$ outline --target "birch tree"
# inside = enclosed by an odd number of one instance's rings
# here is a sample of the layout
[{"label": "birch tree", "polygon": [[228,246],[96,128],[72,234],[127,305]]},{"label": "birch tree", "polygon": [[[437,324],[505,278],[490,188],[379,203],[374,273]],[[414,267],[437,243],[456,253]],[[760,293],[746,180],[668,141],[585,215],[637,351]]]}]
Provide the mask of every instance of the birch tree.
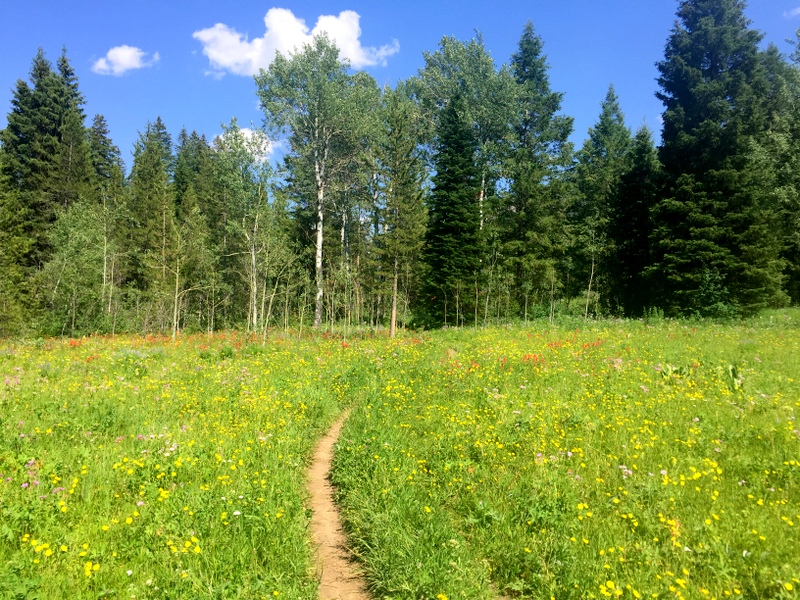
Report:
[{"label": "birch tree", "polygon": [[366,115],[377,98],[375,82],[363,74],[349,75],[347,62],[341,59],[337,48],[325,35],[315,37],[312,42],[295,54],[288,56],[278,54],[268,70],[263,70],[256,76],[257,92],[265,115],[264,124],[270,133],[287,136],[289,141],[287,166],[311,177],[312,183],[307,188],[313,191],[314,197],[309,203],[313,202],[315,215],[315,251],[314,255],[315,291],[314,327],[319,327],[322,322],[324,302],[323,246],[325,221],[332,190],[339,173],[350,166],[353,155],[359,151],[362,139],[361,131]]}]

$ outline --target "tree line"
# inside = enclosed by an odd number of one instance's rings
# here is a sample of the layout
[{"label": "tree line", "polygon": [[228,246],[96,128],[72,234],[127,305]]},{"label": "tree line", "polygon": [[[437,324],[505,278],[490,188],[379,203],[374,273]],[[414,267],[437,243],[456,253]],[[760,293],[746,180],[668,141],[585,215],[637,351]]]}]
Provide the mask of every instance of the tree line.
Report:
[{"label": "tree line", "polygon": [[[551,89],[543,41],[528,22],[509,63],[497,66],[479,36],[466,42],[445,36],[414,77],[382,90],[367,72],[351,70],[328,37],[321,36],[291,56],[280,55],[254,78],[264,117],[263,128],[253,133],[233,121],[213,140],[183,129],[174,141],[160,117],[146,125],[135,144],[128,174],[101,114],[86,127],[85,102],[65,50],[53,66],[40,49],[33,61],[28,81],[18,80],[0,142],[0,334],[76,335],[95,332],[245,329],[265,336],[274,327],[380,327],[481,325],[563,313],[638,317],[654,311],[668,315],[738,316],[800,300],[800,51],[787,58],[749,26],[743,0],[682,0],[658,70],[658,98],[665,104],[660,146],[647,126],[630,131],[612,85],[600,104],[599,117],[579,149],[569,142],[574,121],[560,111],[563,94]],[[283,159],[274,166],[266,157],[272,144],[279,143]]]}]

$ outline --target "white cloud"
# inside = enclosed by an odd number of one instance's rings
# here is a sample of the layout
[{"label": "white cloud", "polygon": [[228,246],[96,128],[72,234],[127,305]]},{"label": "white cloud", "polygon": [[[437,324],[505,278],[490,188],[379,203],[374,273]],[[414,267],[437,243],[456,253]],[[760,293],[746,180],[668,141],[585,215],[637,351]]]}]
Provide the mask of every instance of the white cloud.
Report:
[{"label": "white cloud", "polygon": [[192,36],[203,44],[203,52],[209,59],[213,70],[210,74],[228,71],[235,74],[250,76],[256,74],[260,68],[268,68],[277,52],[287,55],[310,43],[313,37],[324,32],[340,49],[342,57],[347,59],[354,68],[359,69],[366,66],[385,65],[386,59],[399,51],[399,44],[396,40],[379,48],[361,46],[360,14],[350,10],[342,11],[338,16],[324,15],[319,17],[315,26],[310,30],[303,19],[296,17],[289,9],[271,8],[264,17],[266,29],[264,36],[249,40],[247,36],[222,23],[195,32]]},{"label": "white cloud", "polygon": [[786,18],[793,18],[799,16],[800,16],[800,7],[798,7],[793,9],[785,11],[782,15]]},{"label": "white cloud", "polygon": [[126,45],[110,48],[105,57],[99,59],[92,66],[92,71],[101,75],[109,75],[120,76],[128,71],[152,66],[160,60],[159,52],[155,52],[148,60],[148,54],[139,48]]},{"label": "white cloud", "polygon": [[[282,142],[270,140],[262,130],[256,130],[246,127],[239,127],[237,130],[242,137],[245,147],[255,158],[258,162],[263,163],[268,162],[272,155],[282,146]],[[214,143],[219,143],[227,136],[232,135],[232,130],[227,130],[214,137]]]}]

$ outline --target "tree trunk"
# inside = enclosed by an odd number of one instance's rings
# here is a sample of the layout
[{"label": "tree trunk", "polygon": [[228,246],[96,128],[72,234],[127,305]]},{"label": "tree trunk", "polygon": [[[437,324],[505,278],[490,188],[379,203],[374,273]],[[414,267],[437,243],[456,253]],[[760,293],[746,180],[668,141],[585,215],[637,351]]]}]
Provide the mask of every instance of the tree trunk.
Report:
[{"label": "tree trunk", "polygon": [[176,260],[175,278],[174,295],[174,299],[172,325],[172,340],[175,341],[177,334],[178,326],[179,308],[180,294],[179,289],[180,265],[179,260]]},{"label": "tree trunk", "polygon": [[595,264],[594,253],[592,253],[592,259],[590,276],[588,285],[584,319],[588,319],[588,310],[592,285],[593,281],[593,277],[595,269]]},{"label": "tree trunk", "polygon": [[395,337],[396,332],[397,310],[398,282],[399,275],[398,264],[398,258],[395,256],[394,265],[392,295],[392,300],[390,324],[390,337]]},{"label": "tree trunk", "polygon": [[316,165],[318,185],[317,186],[317,223],[316,238],[315,261],[315,278],[316,290],[314,320],[314,327],[319,328],[322,322],[323,300],[323,238],[324,196],[324,188],[319,180],[319,165]]}]

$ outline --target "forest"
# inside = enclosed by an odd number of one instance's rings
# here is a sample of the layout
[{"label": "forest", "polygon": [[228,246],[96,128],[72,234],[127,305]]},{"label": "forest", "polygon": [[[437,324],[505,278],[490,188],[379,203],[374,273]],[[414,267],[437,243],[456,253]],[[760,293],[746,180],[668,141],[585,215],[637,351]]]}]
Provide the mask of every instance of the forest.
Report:
[{"label": "forest", "polygon": [[[232,121],[215,140],[183,129],[174,137],[159,116],[144,126],[126,166],[101,113],[89,119],[76,74],[65,49],[53,65],[41,50],[33,59],[28,79],[17,81],[0,139],[0,336],[207,332],[233,328],[265,336],[274,328],[385,328],[492,325],[558,315],[643,317],[650,315],[734,318],[800,302],[800,49],[787,58],[750,26],[742,0],[682,0],[658,68],[657,95],[664,105],[660,140],[646,127],[630,130],[612,84],[582,147],[572,145],[573,120],[561,110],[563,94],[551,89],[545,44],[528,22],[509,61],[498,66],[478,34],[468,42],[444,36],[415,76],[382,90],[367,72],[352,70],[325,36],[256,74],[254,91],[263,111],[263,126],[253,133]],[[280,161],[267,160],[270,144],[280,144]]]}]

